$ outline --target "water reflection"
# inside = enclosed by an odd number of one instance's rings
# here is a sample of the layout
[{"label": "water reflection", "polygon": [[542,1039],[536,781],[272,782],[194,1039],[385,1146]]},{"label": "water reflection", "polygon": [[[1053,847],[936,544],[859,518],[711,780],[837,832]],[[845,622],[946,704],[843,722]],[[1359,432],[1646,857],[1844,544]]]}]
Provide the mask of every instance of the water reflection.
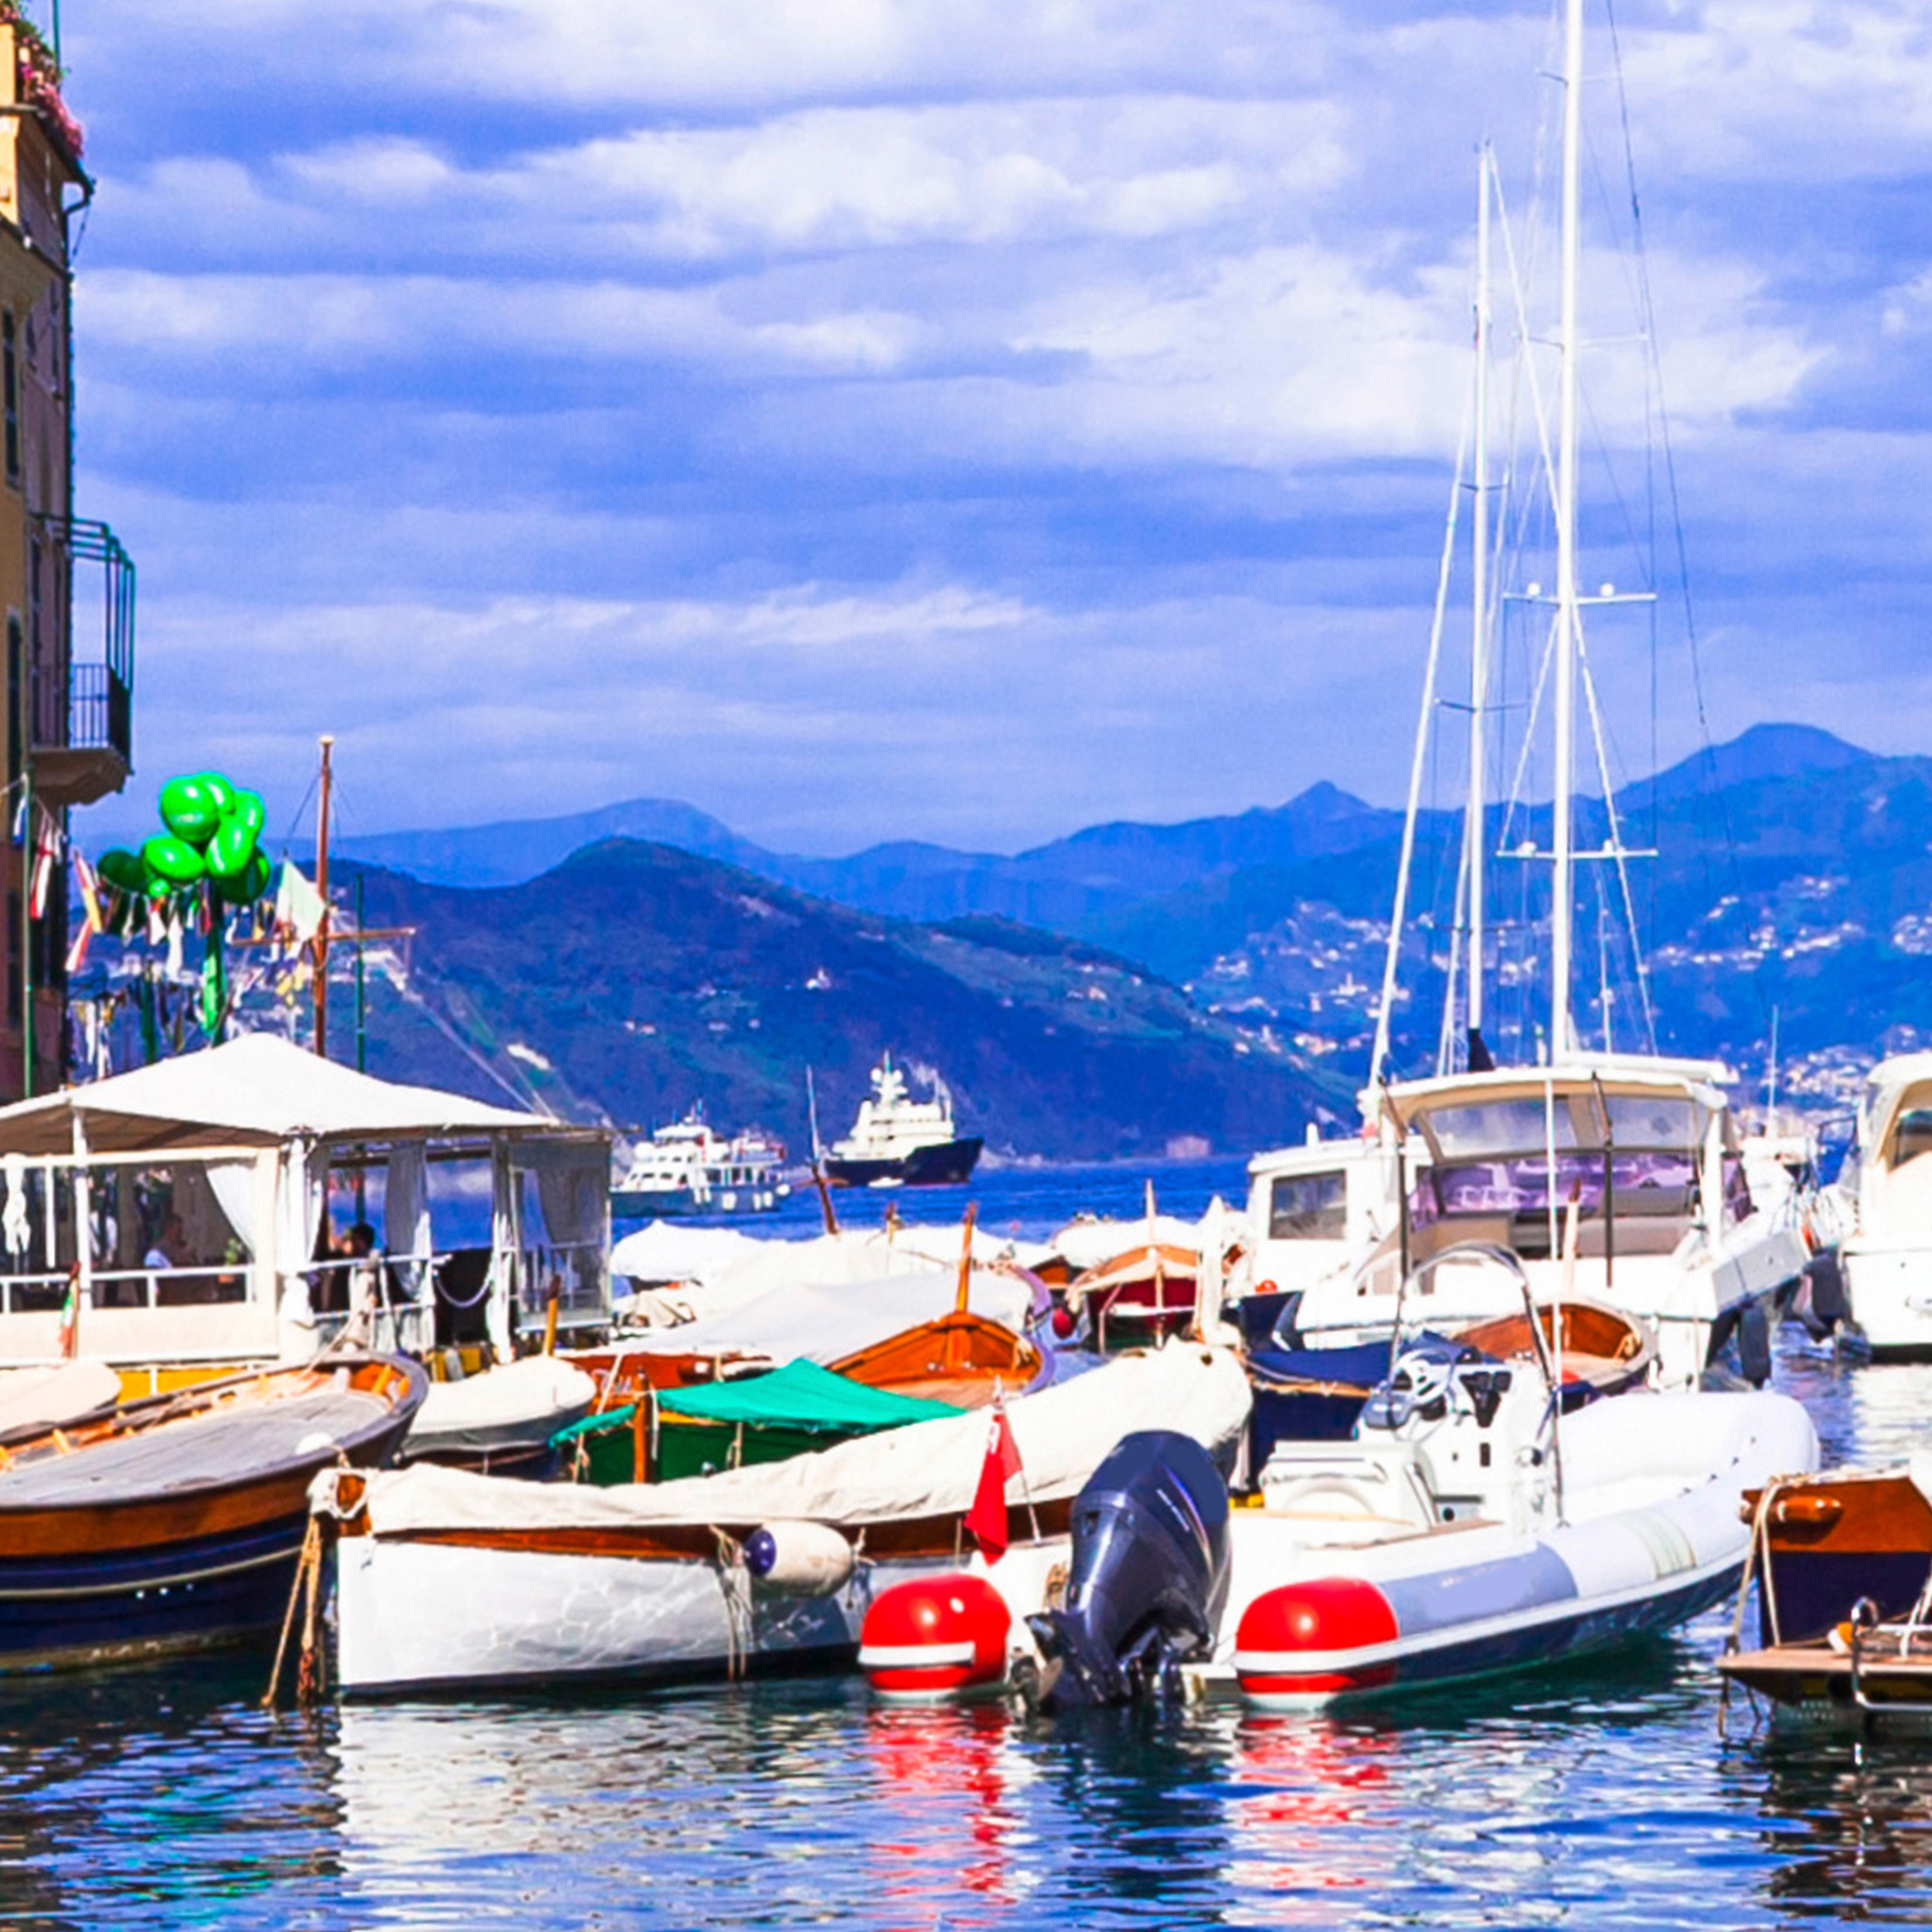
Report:
[{"label": "water reflection", "polygon": [[[1781,1733],[1719,1743],[1710,1668],[1727,1620],[1718,1611],[1679,1639],[1568,1669],[1368,1705],[1340,1718],[1247,1716],[1233,1702],[1046,1722],[1001,1708],[885,1709],[842,1679],[546,1701],[353,1706],[312,1719],[266,1717],[254,1706],[266,1662],[256,1658],[0,1685],[0,1923],[33,1927],[304,1927],[320,1932],[384,1927],[847,1926],[869,1932],[1359,1924],[1784,1927],[1795,1922],[1932,1922],[1932,1773],[1913,1744]],[[1832,1454],[1883,1463],[1932,1438],[1932,1368],[1849,1367],[1793,1340],[1781,1359],[1780,1383],[1810,1403]]]}]

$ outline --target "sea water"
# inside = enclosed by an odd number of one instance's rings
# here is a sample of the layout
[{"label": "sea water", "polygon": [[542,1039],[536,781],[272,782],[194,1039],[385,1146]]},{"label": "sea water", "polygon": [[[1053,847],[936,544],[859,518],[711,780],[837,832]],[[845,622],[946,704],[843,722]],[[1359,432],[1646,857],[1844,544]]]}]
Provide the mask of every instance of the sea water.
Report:
[{"label": "sea water", "polygon": [[[1568,1667],[1365,1706],[1343,1716],[1250,1716],[1233,1702],[1046,1720],[1004,1709],[886,1709],[838,1675],[700,1689],[359,1706],[270,1716],[257,1707],[267,1658],[254,1652],[80,1677],[0,1682],[0,1923],[18,1927],[768,1927],[948,1928],[1420,1926],[1707,1927],[1932,1923],[1932,1762],[1917,1744],[1757,1728],[1739,1702],[1720,1736],[1714,1673],[1729,1615],[1715,1611],[1675,1638]],[[1845,1366],[1792,1332],[1781,1342],[1777,1383],[1810,1405],[1831,1459],[1884,1460],[1932,1437],[1932,1368]],[[989,1223],[1040,1215],[1005,1192],[1009,1176],[986,1176],[976,1190]],[[1175,1211],[1195,1213],[1225,1175],[1169,1178]],[[1063,1196],[1094,1193],[1091,1171],[1059,1179]]]}]

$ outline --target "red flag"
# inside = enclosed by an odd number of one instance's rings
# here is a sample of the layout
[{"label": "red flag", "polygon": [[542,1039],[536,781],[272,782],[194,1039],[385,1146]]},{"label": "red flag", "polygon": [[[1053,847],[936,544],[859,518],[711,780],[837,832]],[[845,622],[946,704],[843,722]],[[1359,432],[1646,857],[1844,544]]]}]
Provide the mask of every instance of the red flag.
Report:
[{"label": "red flag", "polygon": [[964,1523],[989,1563],[997,1563],[1009,1548],[1005,1492],[1008,1480],[1022,1471],[1021,1459],[1003,1405],[995,1402],[987,1450],[973,1504]]}]

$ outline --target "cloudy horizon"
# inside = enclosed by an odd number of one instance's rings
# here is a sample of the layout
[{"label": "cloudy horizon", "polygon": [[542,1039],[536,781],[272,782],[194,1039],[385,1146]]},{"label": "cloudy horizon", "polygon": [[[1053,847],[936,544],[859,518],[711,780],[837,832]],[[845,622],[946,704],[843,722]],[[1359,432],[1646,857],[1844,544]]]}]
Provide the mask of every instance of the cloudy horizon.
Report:
[{"label": "cloudy horizon", "polygon": [[[815,0],[811,6],[351,0],[323,15],[284,0],[165,0],[131,17],[70,0],[63,51],[99,189],[77,266],[78,511],[111,520],[141,570],[135,784],[79,823],[84,842],[144,821],[158,780],[182,765],[223,764],[292,815],[308,787],[318,731],[337,736],[349,832],[564,814],[640,795],[683,799],[775,849],[829,853],[896,837],[1010,851],[1106,818],[1178,819],[1278,802],[1324,779],[1384,804],[1403,793],[1468,379],[1475,148],[1492,138],[1521,247],[1553,110],[1547,12],[1258,0],[1220,19],[1127,0],[1019,11],[972,0]],[[1616,19],[1712,736],[1798,719],[1883,752],[1932,747],[1932,679],[1923,662],[1928,447],[1919,378],[1932,332],[1932,267],[1909,215],[1932,145],[1932,47],[1904,9],[1655,2]],[[1634,331],[1628,213],[1605,15],[1593,4],[1590,414],[1592,572],[1641,583],[1616,526],[1645,526],[1659,475]],[[1702,740],[1662,497],[1657,658],[1642,617],[1608,616],[1591,643],[1618,778],[1692,753]]]}]

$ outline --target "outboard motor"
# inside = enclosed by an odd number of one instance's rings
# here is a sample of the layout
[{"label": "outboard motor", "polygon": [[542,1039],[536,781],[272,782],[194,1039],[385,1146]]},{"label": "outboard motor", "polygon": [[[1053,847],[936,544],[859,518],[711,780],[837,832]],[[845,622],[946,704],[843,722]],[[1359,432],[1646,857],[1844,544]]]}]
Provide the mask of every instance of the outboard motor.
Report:
[{"label": "outboard motor", "polygon": [[1130,1434],[1110,1453],[1078,1495],[1072,1512],[1072,1560],[1065,1607],[1034,1615],[1028,1621],[1049,1668],[1043,1701],[1049,1708],[1123,1703],[1165,1687],[1179,1662],[1210,1652],[1226,1597],[1228,1577],[1228,1497],[1225,1481],[1209,1453],[1191,1437],[1170,1430]]}]

